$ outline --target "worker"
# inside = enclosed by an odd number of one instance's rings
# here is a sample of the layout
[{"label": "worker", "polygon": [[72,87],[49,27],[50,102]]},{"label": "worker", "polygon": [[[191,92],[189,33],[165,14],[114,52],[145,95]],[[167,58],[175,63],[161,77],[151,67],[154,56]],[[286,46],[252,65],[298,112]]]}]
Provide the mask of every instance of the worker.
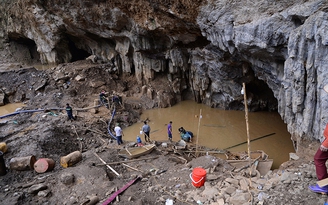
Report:
[{"label": "worker", "polygon": [[[322,180],[328,178],[328,174],[327,170],[326,163],[328,159],[328,125],[327,123],[323,133],[324,139],[320,146],[319,147],[315,155],[314,156],[314,162],[316,170],[316,175],[318,180]],[[328,194],[328,185],[323,186],[321,187],[317,184],[315,185],[309,186],[309,189],[314,192],[319,193]],[[326,85],[325,87],[324,85],[324,89],[328,94],[328,85]],[[328,205],[328,199],[324,204],[324,205]]]},{"label": "worker", "polygon": [[[316,175],[318,180],[320,180],[328,178],[327,168],[326,166],[326,162],[328,159],[328,124],[327,124],[323,133],[323,135],[325,138],[325,139],[321,144],[316,153],[314,156],[314,162],[316,170]],[[309,186],[309,188],[310,190],[317,193],[321,193],[328,194],[328,185],[321,187],[316,184],[317,185]]]},{"label": "worker", "polygon": [[112,101],[116,106],[121,105],[122,107],[122,104],[121,104],[119,96],[115,95],[113,95],[112,100]]},{"label": "worker", "polygon": [[106,98],[106,93],[103,89],[99,95],[99,97],[101,105],[105,105],[107,109],[109,109],[108,100]]},{"label": "worker", "polygon": [[171,143],[172,141],[172,121],[170,121],[167,127],[168,133],[168,138]]},{"label": "worker", "polygon": [[137,145],[136,146],[138,147],[143,146],[142,141],[140,137],[141,136],[137,136]]},{"label": "worker", "polygon": [[67,102],[66,106],[66,110],[68,118],[68,120],[75,120],[74,116],[73,115],[73,111],[71,106],[70,108],[70,106]]},{"label": "worker", "polygon": [[118,145],[123,144],[122,137],[123,136],[124,136],[123,132],[120,126],[119,127],[119,123],[116,123],[116,125],[114,129],[116,136]]},{"label": "worker", "polygon": [[150,127],[147,123],[147,121],[144,121],[144,124],[142,128],[142,132],[144,133],[145,140],[146,142],[150,142],[150,132],[151,128]]},{"label": "worker", "polygon": [[191,131],[187,131],[182,127],[181,126],[178,130],[180,134],[181,139],[187,142],[192,142],[193,133]]}]

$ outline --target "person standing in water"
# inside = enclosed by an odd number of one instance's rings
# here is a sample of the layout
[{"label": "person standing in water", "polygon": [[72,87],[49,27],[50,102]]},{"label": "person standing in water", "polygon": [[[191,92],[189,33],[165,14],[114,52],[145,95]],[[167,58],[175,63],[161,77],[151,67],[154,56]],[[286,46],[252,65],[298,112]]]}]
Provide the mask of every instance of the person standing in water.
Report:
[{"label": "person standing in water", "polygon": [[145,140],[146,142],[150,142],[150,127],[147,123],[147,121],[144,121],[144,124],[142,128],[142,132],[144,133]]},{"label": "person standing in water", "polygon": [[170,121],[167,127],[168,133],[168,137],[169,141],[173,142],[172,141],[172,121]]}]

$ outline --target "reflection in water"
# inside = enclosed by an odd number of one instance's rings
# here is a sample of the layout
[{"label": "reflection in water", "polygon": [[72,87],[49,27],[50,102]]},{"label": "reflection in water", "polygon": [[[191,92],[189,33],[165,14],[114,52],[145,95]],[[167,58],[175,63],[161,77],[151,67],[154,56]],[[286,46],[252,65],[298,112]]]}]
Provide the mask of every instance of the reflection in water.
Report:
[{"label": "reflection in water", "polygon": [[[193,132],[195,136],[192,143],[196,143],[198,136],[198,141],[199,145],[206,146],[212,148],[224,149],[241,143],[242,145],[231,148],[230,151],[247,151],[247,139],[245,115],[244,111],[228,111],[211,108],[202,104],[198,104],[192,101],[184,101],[172,107],[148,110],[144,111],[140,120],[150,119],[149,124],[151,127],[151,132],[150,136],[152,140],[167,140],[167,123],[172,120],[173,134],[173,141],[180,140],[178,128],[183,127],[188,131]],[[248,114],[249,122],[249,130],[251,141],[251,150],[264,150],[274,161],[273,168],[278,168],[280,164],[289,159],[289,153],[294,151],[287,128],[286,124],[283,123],[279,114],[274,112],[251,112]],[[124,140],[135,141],[140,132],[143,123],[140,122],[124,129]],[[203,117],[199,120],[200,111]],[[140,136],[144,140],[144,136]]]}]

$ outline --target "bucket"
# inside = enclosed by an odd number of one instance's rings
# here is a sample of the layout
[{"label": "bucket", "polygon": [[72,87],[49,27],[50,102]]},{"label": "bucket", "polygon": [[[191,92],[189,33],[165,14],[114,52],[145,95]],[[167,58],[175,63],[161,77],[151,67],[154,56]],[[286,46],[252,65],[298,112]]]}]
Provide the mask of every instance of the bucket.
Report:
[{"label": "bucket", "polygon": [[34,170],[38,173],[42,173],[53,170],[53,169],[55,165],[55,161],[52,159],[46,158],[42,158],[38,160],[34,163]]},{"label": "bucket", "polygon": [[202,168],[198,167],[196,168],[194,168],[192,173],[190,174],[190,178],[192,181],[193,187],[194,185],[197,189],[198,188],[204,185],[206,178],[206,170]]},{"label": "bucket", "polygon": [[3,152],[0,151],[0,176],[2,176],[6,174],[7,172],[4,159],[3,156]]}]

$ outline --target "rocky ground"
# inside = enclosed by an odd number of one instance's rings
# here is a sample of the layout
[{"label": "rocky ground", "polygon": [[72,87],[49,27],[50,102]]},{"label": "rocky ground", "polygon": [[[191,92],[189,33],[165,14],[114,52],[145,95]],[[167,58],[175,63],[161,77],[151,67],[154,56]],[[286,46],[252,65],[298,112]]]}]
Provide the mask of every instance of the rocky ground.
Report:
[{"label": "rocky ground", "polygon": [[[323,204],[327,196],[312,193],[308,190],[308,186],[316,182],[315,169],[312,161],[313,155],[318,146],[318,142],[305,142],[300,146],[297,155],[301,158],[286,162],[277,170],[273,170],[263,176],[249,177],[247,169],[236,172],[234,168],[224,160],[208,155],[194,156],[176,152],[169,141],[167,147],[163,147],[161,142],[154,142],[157,146],[153,152],[144,157],[150,158],[139,161],[120,163],[110,165],[119,175],[115,174],[112,170],[103,165],[98,156],[106,162],[118,162],[124,159],[118,156],[118,150],[131,145],[131,141],[119,146],[110,140],[107,130],[111,112],[105,108],[80,110],[77,108],[91,108],[98,98],[98,93],[104,88],[110,95],[114,93],[122,97],[124,107],[119,106],[110,127],[116,122],[120,122],[123,128],[139,121],[140,113],[145,109],[157,106],[156,102],[148,96],[136,83],[131,76],[121,76],[110,64],[102,65],[95,64],[85,61],[81,61],[70,64],[63,64],[47,70],[37,70],[33,68],[17,68],[13,70],[4,69],[0,74],[0,85],[4,102],[24,102],[28,110],[45,109],[41,112],[25,113],[5,118],[1,125],[0,141],[7,143],[8,151],[3,155],[7,168],[12,158],[30,156],[54,159],[56,163],[53,170],[45,173],[38,173],[34,170],[21,171],[8,169],[6,175],[0,177],[0,198],[3,204],[68,204],[101,204],[113,193],[135,178],[140,177],[137,181],[118,197],[112,204],[138,204],[143,205],[166,204],[170,198],[175,205],[190,204],[234,205],[253,204],[275,204],[279,205],[288,204]],[[195,167],[201,167],[207,170],[207,178],[204,186],[197,188],[193,186],[189,175]],[[82,160],[72,166],[65,168],[60,165],[60,158],[78,149],[82,154]],[[75,121],[68,121],[63,109],[66,103],[70,103],[74,108]],[[151,85],[156,91],[168,87],[164,80],[158,78],[162,82]]]}]

